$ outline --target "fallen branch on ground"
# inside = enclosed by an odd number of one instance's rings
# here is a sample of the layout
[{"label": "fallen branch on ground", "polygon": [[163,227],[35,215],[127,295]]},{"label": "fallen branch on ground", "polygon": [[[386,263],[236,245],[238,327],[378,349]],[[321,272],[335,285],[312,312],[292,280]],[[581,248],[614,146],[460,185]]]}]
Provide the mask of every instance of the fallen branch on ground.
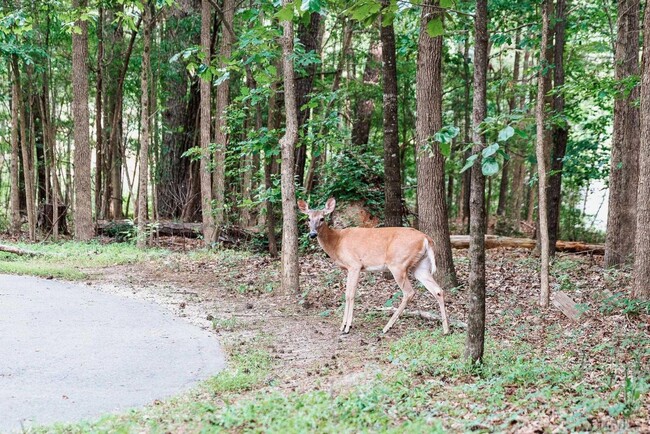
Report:
[{"label": "fallen branch on ground", "polygon": [[[437,314],[425,311],[419,310],[404,310],[401,315],[401,316],[422,318],[431,321],[442,322],[441,317]],[[467,329],[467,324],[461,321],[449,319],[449,324],[452,326],[463,329]],[[390,307],[381,307],[375,309],[378,311],[391,313],[395,312],[398,308]]]},{"label": "fallen branch on ground", "polygon": [[[520,248],[532,250],[536,245],[536,240],[527,238],[523,238],[505,237],[493,235],[485,235],[485,245],[486,249],[501,248]],[[584,252],[588,252],[597,255],[604,255],[605,245],[588,244],[580,242],[570,241],[557,241],[556,246],[556,250],[562,252],[571,252],[575,253]],[[465,249],[469,247],[469,243],[470,237],[466,235],[454,235],[450,236],[452,248]]]},{"label": "fallen branch on ground", "polygon": [[3,245],[0,244],[0,251],[14,254],[24,256],[41,256],[42,254],[38,252],[29,251],[22,249],[13,246]]}]

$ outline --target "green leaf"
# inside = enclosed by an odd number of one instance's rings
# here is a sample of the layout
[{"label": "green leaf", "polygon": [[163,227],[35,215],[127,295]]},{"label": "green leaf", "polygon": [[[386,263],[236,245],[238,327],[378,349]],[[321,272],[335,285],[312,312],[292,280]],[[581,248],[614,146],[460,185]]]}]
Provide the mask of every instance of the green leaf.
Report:
[{"label": "green leaf", "polygon": [[498,141],[503,142],[507,141],[510,138],[514,135],[515,131],[513,127],[509,125],[508,125],[499,132],[498,137]]},{"label": "green leaf", "polygon": [[275,15],[276,18],[280,21],[292,21],[294,16],[294,7],[293,2],[290,2],[280,9]]},{"label": "green leaf", "polygon": [[430,37],[434,38],[435,37],[440,36],[444,33],[444,29],[441,17],[436,17],[431,20],[427,23],[427,27],[426,30]]},{"label": "green leaf", "polygon": [[478,157],[478,155],[474,154],[476,155],[472,155],[467,159],[466,163],[463,167],[460,172],[461,173],[465,172],[467,170],[472,167]]},{"label": "green leaf", "polygon": [[491,176],[496,174],[499,170],[499,165],[497,161],[493,158],[488,158],[483,160],[482,165],[482,172],[484,176]]},{"label": "green leaf", "polygon": [[449,157],[451,154],[451,143],[449,142],[441,142],[439,143],[439,147],[441,154],[445,157]]},{"label": "green leaf", "polygon": [[453,4],[453,0],[440,0],[440,7],[443,8],[450,8]]},{"label": "green leaf", "polygon": [[322,7],[321,0],[302,0],[301,6],[300,7],[301,11],[313,13],[314,12],[318,13],[321,11]]},{"label": "green leaf", "polygon": [[499,148],[499,143],[495,143],[487,147],[482,150],[482,154],[484,158],[487,158],[491,156],[496,153]]}]

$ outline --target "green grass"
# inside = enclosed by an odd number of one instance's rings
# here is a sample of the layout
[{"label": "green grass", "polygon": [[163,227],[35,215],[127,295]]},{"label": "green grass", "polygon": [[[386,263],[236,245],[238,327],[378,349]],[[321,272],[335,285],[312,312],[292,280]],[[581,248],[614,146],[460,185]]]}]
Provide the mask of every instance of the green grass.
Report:
[{"label": "green grass", "polygon": [[171,254],[163,249],[152,249],[142,250],[129,243],[117,243],[103,244],[96,242],[81,242],[67,241],[63,243],[37,244],[15,244],[15,246],[30,251],[42,254],[34,257],[16,255],[0,252],[0,273],[42,276],[50,276],[70,280],[78,280],[88,278],[88,269],[119,265],[130,264],[163,257]]},{"label": "green grass", "polygon": [[[151,432],[174,432],[181,429],[185,432],[328,433],[385,432],[393,433],[495,431],[522,429],[528,423],[553,419],[553,426],[562,426],[565,431],[607,430],[591,424],[604,414],[616,419],[617,429],[626,430],[626,419],[639,411],[650,388],[648,372],[638,363],[634,369],[626,370],[622,379],[612,372],[595,381],[585,381],[586,367],[560,355],[550,358],[537,353],[531,346],[515,339],[502,345],[488,339],[484,364],[479,368],[470,365],[463,360],[465,335],[457,333],[446,337],[438,331],[417,331],[408,334],[386,349],[381,362],[382,369],[370,375],[370,379],[343,392],[332,393],[325,383],[305,392],[286,392],[265,387],[272,384],[272,359],[265,351],[248,349],[232,355],[229,369],[200,386],[198,393],[120,416],[110,416],[91,424],[86,423],[50,428],[52,432],[128,432],[145,430]],[[614,350],[606,345],[593,352]],[[632,339],[628,345],[633,346],[636,341]]]}]

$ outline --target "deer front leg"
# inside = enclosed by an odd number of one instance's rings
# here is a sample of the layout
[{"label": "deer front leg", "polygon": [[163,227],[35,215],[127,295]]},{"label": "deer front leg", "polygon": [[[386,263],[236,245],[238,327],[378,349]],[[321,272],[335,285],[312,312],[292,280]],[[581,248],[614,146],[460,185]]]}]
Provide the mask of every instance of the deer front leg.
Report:
[{"label": "deer front leg", "polygon": [[392,327],[403,311],[410,300],[414,297],[415,293],[408,278],[407,270],[401,269],[389,268],[403,293],[403,298],[399,306],[383,330],[383,333],[387,333],[390,328]]},{"label": "deer front leg", "polygon": [[349,269],[348,271],[346,287],[346,295],[345,308],[341,328],[341,332],[348,334],[352,323],[354,301],[357,284],[359,279],[360,269]]}]

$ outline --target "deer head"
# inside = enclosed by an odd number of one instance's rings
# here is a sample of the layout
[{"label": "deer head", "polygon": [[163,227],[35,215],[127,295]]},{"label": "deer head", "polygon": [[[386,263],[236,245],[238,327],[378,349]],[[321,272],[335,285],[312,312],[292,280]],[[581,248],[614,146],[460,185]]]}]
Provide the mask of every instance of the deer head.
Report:
[{"label": "deer head", "polygon": [[309,218],[308,225],[310,230],[309,235],[310,238],[316,238],[320,229],[325,223],[325,216],[333,212],[335,208],[336,202],[333,197],[328,199],[325,208],[321,210],[310,210],[308,205],[305,201],[301,200],[298,201],[298,207],[302,213],[306,214]]}]

